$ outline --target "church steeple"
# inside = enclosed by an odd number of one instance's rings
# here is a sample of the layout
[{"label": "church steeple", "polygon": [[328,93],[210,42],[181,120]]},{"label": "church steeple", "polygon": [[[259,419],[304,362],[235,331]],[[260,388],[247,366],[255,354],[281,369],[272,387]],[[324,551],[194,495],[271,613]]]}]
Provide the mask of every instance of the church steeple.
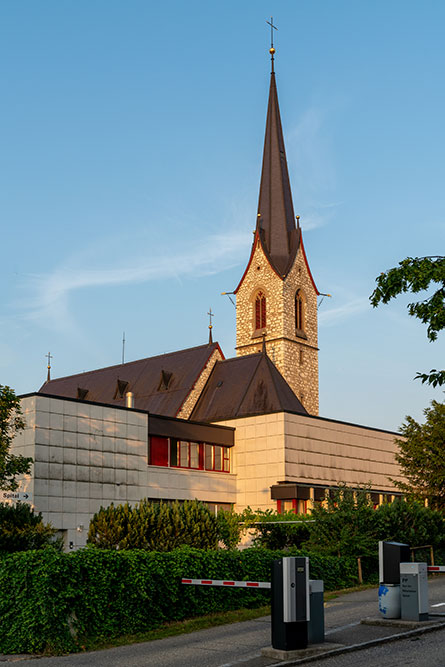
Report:
[{"label": "church steeple", "polygon": [[239,284],[234,291],[236,295],[237,330],[236,345],[237,356],[242,356],[265,351],[310,414],[318,414],[318,356],[317,289],[311,274],[304,247],[300,225],[295,223],[294,212],[281,123],[273,61],[275,52],[272,44],[270,51],[272,58],[272,65],[256,228],[249,261]]},{"label": "church steeple", "polygon": [[264,251],[274,269],[281,277],[285,277],[293,265],[300,242],[300,229],[296,227],[292,199],[278,100],[275,74],[272,61],[272,67],[266,125],[256,231]]}]

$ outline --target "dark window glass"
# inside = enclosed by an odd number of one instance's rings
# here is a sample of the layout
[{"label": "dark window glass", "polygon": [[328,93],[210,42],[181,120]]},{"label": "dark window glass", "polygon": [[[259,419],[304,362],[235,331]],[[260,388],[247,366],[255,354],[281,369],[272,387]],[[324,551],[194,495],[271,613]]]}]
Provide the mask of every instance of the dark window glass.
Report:
[{"label": "dark window glass", "polygon": [[178,441],[174,438],[170,439],[170,466],[178,466]]},{"label": "dark window glass", "polygon": [[266,299],[265,295],[261,292],[259,292],[256,298],[255,303],[255,329],[261,329],[266,327]]},{"label": "dark window glass", "polygon": [[304,312],[304,299],[303,295],[300,290],[298,290],[295,297],[295,326],[297,330],[301,331],[305,331]]}]

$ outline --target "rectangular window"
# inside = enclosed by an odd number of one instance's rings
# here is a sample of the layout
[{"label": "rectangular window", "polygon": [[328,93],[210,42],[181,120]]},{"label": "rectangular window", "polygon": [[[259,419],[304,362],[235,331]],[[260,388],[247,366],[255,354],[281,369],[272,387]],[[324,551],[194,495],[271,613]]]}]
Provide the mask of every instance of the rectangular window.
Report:
[{"label": "rectangular window", "polygon": [[216,446],[214,446],[214,470],[222,471],[222,447]]},{"label": "rectangular window", "polygon": [[178,442],[176,439],[172,438],[170,440],[170,466],[174,467],[178,466],[179,459],[178,448]]},{"label": "rectangular window", "polygon": [[189,467],[189,443],[185,441],[180,441],[180,451],[179,466],[181,467],[185,467],[185,468]]},{"label": "rectangular window", "polygon": [[223,468],[224,472],[229,472],[230,470],[230,449],[227,447],[223,447]]},{"label": "rectangular window", "polygon": [[295,499],[284,499],[286,500],[282,500],[282,506],[281,504],[282,512],[283,513],[293,511],[295,514],[297,510],[297,500]]},{"label": "rectangular window", "polygon": [[150,450],[149,461],[151,465],[168,466],[168,438],[155,436],[150,436]]},{"label": "rectangular window", "polygon": [[170,454],[170,466],[191,469],[204,469],[204,445],[200,443],[184,441],[178,441],[174,439],[171,439]]},{"label": "rectangular window", "polygon": [[199,457],[200,451],[200,446],[198,443],[192,442],[188,444],[190,444],[190,468],[199,469],[200,465],[200,455]]},{"label": "rectangular window", "polygon": [[202,470],[230,472],[230,448],[222,446],[177,440],[176,438],[169,438],[157,436],[150,436],[148,458],[150,465]]},{"label": "rectangular window", "polygon": [[206,443],[205,448],[205,469],[208,470],[213,470],[213,446]]},{"label": "rectangular window", "polygon": [[205,444],[205,469],[208,470],[217,471],[230,472],[230,455],[229,448],[216,445]]}]

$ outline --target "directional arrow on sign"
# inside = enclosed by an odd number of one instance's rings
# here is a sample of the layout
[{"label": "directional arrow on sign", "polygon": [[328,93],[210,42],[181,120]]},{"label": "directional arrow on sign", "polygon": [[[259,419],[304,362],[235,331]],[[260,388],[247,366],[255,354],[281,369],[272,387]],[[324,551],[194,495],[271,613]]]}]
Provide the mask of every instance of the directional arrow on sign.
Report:
[{"label": "directional arrow on sign", "polygon": [[11,502],[16,501],[27,502],[31,502],[32,498],[32,494],[28,492],[16,491],[0,491],[0,501],[7,501]]}]

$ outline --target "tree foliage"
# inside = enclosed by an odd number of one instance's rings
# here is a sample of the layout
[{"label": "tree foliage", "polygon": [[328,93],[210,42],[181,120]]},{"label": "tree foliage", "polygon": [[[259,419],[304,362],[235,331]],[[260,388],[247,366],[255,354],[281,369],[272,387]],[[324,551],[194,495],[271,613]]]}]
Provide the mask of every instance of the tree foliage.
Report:
[{"label": "tree foliage", "polygon": [[253,511],[249,506],[239,516],[239,520],[243,523],[245,530],[249,532],[253,544],[257,547],[275,550],[296,547],[300,548],[305,541],[309,538],[309,531],[308,522],[312,519],[311,515],[297,515],[291,510],[281,513],[270,509]]},{"label": "tree foliage", "polygon": [[108,508],[101,508],[91,519],[88,536],[88,544],[99,548],[110,549],[140,549],[160,551],[169,551],[184,545],[207,549],[216,549],[218,542],[218,520],[203,503],[196,500],[170,503],[142,500],[133,507],[128,504],[114,506],[113,502]]},{"label": "tree foliage", "polygon": [[12,491],[17,490],[18,484],[15,478],[19,475],[28,474],[32,463],[32,458],[11,454],[10,450],[13,439],[17,434],[25,428],[25,424],[22,414],[20,400],[12,389],[7,386],[0,385],[0,489],[5,490]]},{"label": "tree foliage", "polygon": [[231,510],[224,510],[220,509],[217,515],[218,537],[220,542],[223,544],[226,549],[235,549],[240,542],[242,531],[239,515]]},{"label": "tree foliage", "polygon": [[431,407],[424,409],[426,419],[424,424],[420,424],[409,415],[400,429],[404,439],[396,439],[399,450],[395,457],[407,482],[393,481],[403,491],[422,501],[426,499],[431,507],[445,511],[445,404],[432,400]]},{"label": "tree foliage", "polygon": [[[434,256],[432,257],[409,257],[401,261],[398,266],[390,269],[376,278],[377,286],[369,299],[375,308],[380,303],[386,304],[393,298],[408,292],[415,294],[426,291],[431,287],[438,287],[432,294],[424,299],[409,303],[407,307],[410,315],[420,319],[422,323],[427,324],[427,336],[430,341],[436,341],[439,332],[445,328],[445,256]],[[432,369],[429,373],[417,373],[416,378],[433,386],[445,384],[445,370]]]},{"label": "tree foliage", "polygon": [[431,545],[436,549],[443,550],[445,543],[445,517],[441,512],[427,507],[422,503],[409,499],[405,500],[397,498],[394,502],[381,505],[377,510],[378,530],[378,537],[382,540],[390,540],[407,543],[411,546],[418,547],[425,545]]},{"label": "tree foliage", "polygon": [[17,551],[40,549],[44,548],[50,545],[61,549],[61,543],[54,540],[56,530],[49,524],[43,524],[41,513],[36,513],[28,504],[20,503],[16,505],[0,504],[0,553],[9,553]]},{"label": "tree foliage", "polygon": [[308,549],[331,555],[344,556],[360,556],[375,555],[377,547],[378,535],[377,515],[367,486],[356,490],[343,485],[336,489],[331,491],[325,503],[317,503],[312,511],[311,518],[316,520],[310,524],[310,537],[304,546]]}]

